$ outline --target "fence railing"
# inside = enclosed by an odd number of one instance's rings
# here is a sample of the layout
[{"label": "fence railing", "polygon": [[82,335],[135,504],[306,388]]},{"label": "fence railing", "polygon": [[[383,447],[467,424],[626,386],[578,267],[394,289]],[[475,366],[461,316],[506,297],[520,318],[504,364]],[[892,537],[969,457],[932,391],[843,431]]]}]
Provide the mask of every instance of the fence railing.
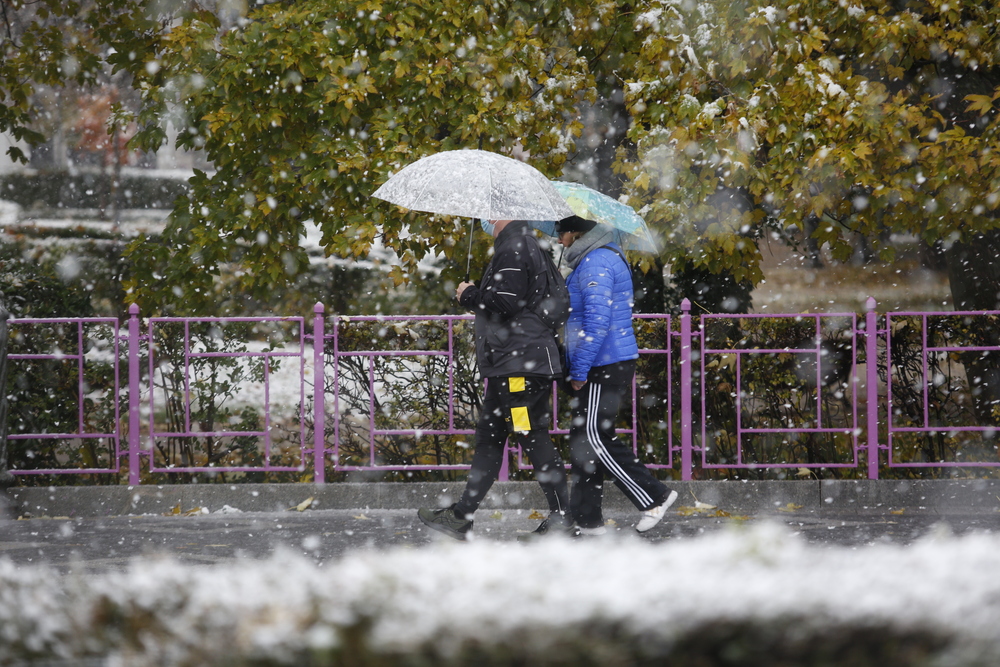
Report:
[{"label": "fence railing", "polygon": [[[129,484],[141,484],[145,475],[200,474],[246,476],[281,473],[290,478],[325,482],[328,474],[347,471],[390,471],[400,474],[468,468],[480,395],[470,316],[328,316],[318,303],[312,317],[142,318],[134,305],[123,328],[115,318],[9,320],[9,468],[13,475],[125,474]],[[686,300],[680,316],[637,315],[634,322],[641,349],[628,414],[618,431],[652,467],[674,470],[681,479],[746,470],[758,475],[808,474],[817,469],[855,470],[873,480],[886,468],[1000,467],[997,438],[1000,419],[1000,312],[878,313],[872,298],[865,313],[693,315]],[[569,428],[566,400],[554,387],[553,437],[564,438]]]}]

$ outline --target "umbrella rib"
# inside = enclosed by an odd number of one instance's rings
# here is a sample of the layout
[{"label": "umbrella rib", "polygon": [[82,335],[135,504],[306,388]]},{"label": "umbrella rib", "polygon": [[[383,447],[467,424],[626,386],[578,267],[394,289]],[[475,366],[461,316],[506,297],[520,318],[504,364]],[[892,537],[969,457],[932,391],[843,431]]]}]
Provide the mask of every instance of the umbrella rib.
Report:
[{"label": "umbrella rib", "polygon": [[495,194],[493,186],[493,173],[492,169],[487,169],[488,183],[488,203],[487,220],[492,220],[493,210],[494,210],[493,201]]},{"label": "umbrella rib", "polygon": [[[428,169],[425,180],[425,184],[420,191],[411,201],[420,201],[420,199],[424,193],[429,187],[433,179],[429,178],[429,175],[437,171],[436,165],[434,169]],[[425,209],[415,209],[415,208],[411,210],[416,210],[424,212],[428,212],[435,213],[432,211],[428,211]]]},{"label": "umbrella rib", "polygon": [[[541,201],[544,201],[553,211],[555,213],[554,207],[552,201],[550,200],[542,187],[541,183],[533,180],[529,181],[531,186],[535,188],[541,198]],[[564,201],[561,196],[560,194],[560,200]]]}]

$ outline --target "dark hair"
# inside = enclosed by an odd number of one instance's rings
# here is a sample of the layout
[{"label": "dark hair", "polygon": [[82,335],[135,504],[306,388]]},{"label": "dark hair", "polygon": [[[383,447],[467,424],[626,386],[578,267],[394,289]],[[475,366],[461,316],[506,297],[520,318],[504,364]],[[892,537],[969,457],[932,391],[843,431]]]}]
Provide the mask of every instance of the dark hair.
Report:
[{"label": "dark hair", "polygon": [[594,221],[586,219],[576,215],[572,215],[556,222],[555,229],[557,234],[568,232],[573,232],[578,231],[586,233],[595,227],[597,223]]}]

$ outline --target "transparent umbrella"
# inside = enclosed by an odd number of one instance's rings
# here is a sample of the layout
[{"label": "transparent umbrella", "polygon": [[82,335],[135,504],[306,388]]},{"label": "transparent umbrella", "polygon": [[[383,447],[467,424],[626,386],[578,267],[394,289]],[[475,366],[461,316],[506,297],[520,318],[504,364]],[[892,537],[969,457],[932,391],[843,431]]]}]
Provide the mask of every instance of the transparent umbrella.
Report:
[{"label": "transparent umbrella", "polygon": [[412,210],[490,220],[554,220],[571,215],[572,211],[550,181],[537,169],[515,159],[487,151],[468,149],[441,152],[422,158],[405,167],[375,191],[372,196]]},{"label": "transparent umbrella", "polygon": [[[565,200],[576,216],[608,225],[616,230],[616,241],[623,249],[654,253],[659,253],[658,245],[642,217],[638,215],[632,207],[589,187],[576,183],[560,181],[552,181],[553,185]],[[555,220],[553,220],[533,222],[534,226],[544,233],[555,236]]]},{"label": "transparent umbrella", "polygon": [[[490,220],[548,220],[565,218],[573,212],[551,182],[537,169],[515,159],[487,151],[469,149],[440,152],[420,159],[406,166],[375,191],[372,196],[412,210]],[[471,228],[466,276],[468,282],[471,257],[472,231]]]}]

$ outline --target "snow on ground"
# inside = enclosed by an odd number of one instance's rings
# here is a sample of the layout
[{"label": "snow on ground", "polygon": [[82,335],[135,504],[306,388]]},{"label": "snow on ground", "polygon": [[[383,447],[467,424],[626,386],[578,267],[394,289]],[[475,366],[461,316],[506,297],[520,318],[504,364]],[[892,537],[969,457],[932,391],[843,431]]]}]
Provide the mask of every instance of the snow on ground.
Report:
[{"label": "snow on ground", "polygon": [[20,208],[16,203],[0,199],[0,227],[5,227],[16,223],[20,215]]},{"label": "snow on ground", "polygon": [[116,656],[129,665],[237,664],[254,658],[264,664],[299,664],[303,657],[360,650],[387,655],[420,654],[434,662],[461,660],[461,651],[473,647],[531,659],[599,645],[639,656],[668,656],[680,643],[728,625],[749,624],[799,644],[844,633],[875,631],[877,636],[943,637],[935,665],[997,664],[1000,650],[996,628],[1000,622],[1000,536],[932,536],[909,546],[819,547],[807,544],[784,527],[766,524],[653,545],[639,539],[574,541],[557,539],[537,544],[437,542],[423,548],[356,552],[322,567],[290,551],[267,560],[198,569],[168,560],[136,560],[127,572],[86,577],[0,561],[0,664],[41,658],[68,660],[95,655]]}]

